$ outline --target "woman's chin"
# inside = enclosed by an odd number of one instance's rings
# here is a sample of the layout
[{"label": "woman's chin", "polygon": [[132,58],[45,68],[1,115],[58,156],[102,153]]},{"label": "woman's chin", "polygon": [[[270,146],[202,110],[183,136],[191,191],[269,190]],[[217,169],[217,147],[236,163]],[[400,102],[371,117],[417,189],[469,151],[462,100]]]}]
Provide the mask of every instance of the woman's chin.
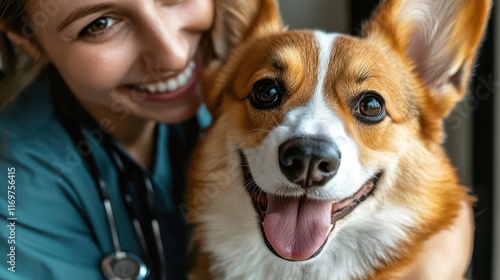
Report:
[{"label": "woman's chin", "polygon": [[161,123],[174,124],[183,122],[188,120],[192,117],[196,115],[202,103],[202,99],[201,96],[198,98],[193,97],[189,102],[182,103],[174,107],[165,108],[164,110],[155,112],[155,113],[151,112],[150,118]]}]

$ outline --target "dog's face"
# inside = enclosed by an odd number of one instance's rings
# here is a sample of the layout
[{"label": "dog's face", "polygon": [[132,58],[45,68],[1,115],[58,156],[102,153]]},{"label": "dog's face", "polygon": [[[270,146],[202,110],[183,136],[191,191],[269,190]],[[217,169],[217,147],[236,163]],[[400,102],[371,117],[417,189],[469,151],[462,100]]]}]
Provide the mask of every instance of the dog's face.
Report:
[{"label": "dog's face", "polygon": [[[281,26],[277,9],[272,1],[256,1],[239,14],[235,4],[219,2],[222,23],[234,27],[236,31],[223,30],[227,44],[216,46],[220,61],[206,73],[208,103],[215,117],[214,126],[207,137],[222,133],[223,160],[237,160],[239,166],[223,193],[201,221],[209,220],[226,210],[241,224],[232,231],[220,227],[225,239],[239,233],[238,243],[244,235],[260,236],[259,250],[270,250],[277,262],[309,264],[315,262],[327,264],[338,271],[340,276],[359,277],[389,266],[394,259],[410,260],[407,250],[414,244],[425,239],[451,221],[465,196],[440,146],[442,120],[464,95],[476,50],[485,27],[489,6],[489,1],[444,1],[417,0],[386,1],[365,29],[365,35],[360,38],[314,31],[286,31]],[[235,24],[230,20],[250,18]],[[243,226],[246,233],[239,232]]]},{"label": "dog's face", "polygon": [[239,59],[248,63],[239,63],[228,91],[235,93],[224,110],[232,121],[228,123],[232,142],[239,149],[243,162],[243,170],[246,175],[245,183],[256,209],[262,220],[263,233],[270,248],[280,257],[291,260],[307,260],[317,253],[326,241],[330,231],[337,232],[349,219],[356,220],[355,215],[346,216],[373,193],[375,185],[380,192],[373,200],[379,200],[390,194],[390,183],[383,189],[377,179],[396,172],[398,159],[407,153],[409,148],[418,149],[421,144],[412,140],[418,137],[418,115],[411,89],[416,87],[416,82],[411,80],[411,75],[401,75],[401,65],[394,64],[396,60],[375,45],[368,42],[340,35],[306,31],[302,32],[287,32],[267,37],[248,45],[248,50]]}]

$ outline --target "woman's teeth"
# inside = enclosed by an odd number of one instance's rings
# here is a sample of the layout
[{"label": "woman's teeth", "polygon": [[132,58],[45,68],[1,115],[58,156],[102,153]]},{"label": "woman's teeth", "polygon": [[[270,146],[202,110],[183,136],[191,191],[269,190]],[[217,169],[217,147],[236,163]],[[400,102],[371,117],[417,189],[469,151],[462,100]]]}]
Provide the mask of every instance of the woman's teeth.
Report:
[{"label": "woman's teeth", "polygon": [[169,79],[165,81],[142,85],[137,88],[143,91],[147,91],[151,94],[159,93],[170,92],[174,91],[187,85],[187,84],[192,77],[195,67],[195,62],[191,61],[185,69],[175,77]]}]

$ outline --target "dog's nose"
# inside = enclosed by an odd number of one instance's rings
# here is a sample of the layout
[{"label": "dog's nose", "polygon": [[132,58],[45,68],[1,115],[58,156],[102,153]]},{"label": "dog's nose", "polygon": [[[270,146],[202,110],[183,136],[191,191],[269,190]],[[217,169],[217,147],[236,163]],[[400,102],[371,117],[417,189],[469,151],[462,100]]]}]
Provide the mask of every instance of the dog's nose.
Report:
[{"label": "dog's nose", "polygon": [[323,186],[328,181],[335,176],[340,165],[341,154],[336,145],[330,141],[320,139],[298,138],[283,142],[279,148],[279,162],[282,173],[287,177],[290,182],[296,183],[306,188]]}]

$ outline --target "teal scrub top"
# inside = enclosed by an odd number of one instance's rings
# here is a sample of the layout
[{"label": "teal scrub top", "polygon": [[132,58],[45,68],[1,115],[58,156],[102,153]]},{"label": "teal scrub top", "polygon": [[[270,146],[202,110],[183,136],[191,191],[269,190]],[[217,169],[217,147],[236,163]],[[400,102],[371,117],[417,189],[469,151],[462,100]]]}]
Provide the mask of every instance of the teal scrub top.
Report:
[{"label": "teal scrub top", "polygon": [[[1,136],[0,153],[0,279],[18,280],[25,279],[70,279],[75,280],[104,279],[100,266],[102,258],[114,251],[106,213],[96,185],[70,136],[55,116],[50,91],[45,80],[39,79],[0,115]],[[160,224],[167,262],[167,273],[170,279],[183,279],[187,268],[184,243],[187,239],[186,233],[187,223],[182,217],[183,208],[173,202],[172,164],[168,149],[169,134],[175,126],[159,125],[157,129],[154,168],[151,172],[155,185],[155,202],[158,216],[169,217]],[[91,146],[93,155],[108,186],[120,243],[123,251],[141,256],[141,249],[123,203],[118,184],[118,174],[112,162],[102,147],[97,144]],[[203,107],[197,115],[201,128],[208,126],[211,117]]]}]

